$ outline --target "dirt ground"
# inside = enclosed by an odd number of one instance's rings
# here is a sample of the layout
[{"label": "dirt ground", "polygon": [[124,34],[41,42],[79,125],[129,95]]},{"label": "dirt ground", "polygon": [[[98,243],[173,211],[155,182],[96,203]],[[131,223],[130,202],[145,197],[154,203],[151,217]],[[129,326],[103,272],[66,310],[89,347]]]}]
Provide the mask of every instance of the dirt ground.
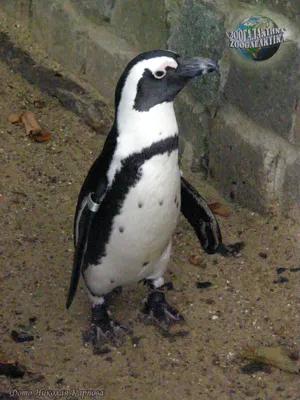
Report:
[{"label": "dirt ground", "polygon": [[[155,327],[144,325],[136,320],[146,290],[141,284],[126,288],[114,301],[112,308],[115,317],[122,322],[132,322],[136,341],[127,340],[121,348],[117,348],[105,355],[93,355],[91,347],[82,341],[82,332],[88,328],[90,319],[89,304],[81,285],[70,311],[64,310],[72,264],[73,249],[72,234],[73,217],[78,191],[88,169],[103,145],[104,137],[95,134],[75,115],[63,108],[57,100],[49,97],[9,70],[6,65],[0,63],[0,177],[0,217],[1,221],[0,252],[0,288],[1,314],[0,328],[1,342],[0,359],[17,360],[35,374],[14,380],[0,375],[0,391],[48,389],[61,390],[52,396],[62,397],[62,390],[69,390],[69,395],[62,398],[75,399],[83,395],[79,390],[103,390],[106,399],[146,399],[255,400],[300,399],[300,377],[275,368],[247,367],[249,361],[242,360],[241,353],[249,346],[279,346],[292,353],[295,359],[300,352],[299,336],[300,308],[300,270],[290,271],[300,265],[300,227],[293,221],[272,215],[266,218],[228,203],[212,188],[201,181],[200,176],[185,171],[185,176],[202,194],[208,201],[219,201],[231,214],[226,218],[218,217],[225,243],[243,240],[246,245],[238,259],[207,255],[202,251],[195,235],[183,217],[174,236],[173,252],[167,279],[172,280],[175,290],[167,292],[168,300],[185,315],[189,332],[187,336],[173,339],[162,337]],[[52,133],[52,140],[44,143],[35,143],[25,136],[23,125],[11,125],[6,118],[12,113],[25,110],[34,111],[43,128]],[[11,339],[11,330],[23,330],[23,324],[34,337],[33,341],[17,343]],[[189,255],[201,255],[201,263],[197,266],[189,264]],[[197,281],[210,281],[211,287],[202,290],[196,287]],[[31,399],[48,399],[50,393],[31,394]],[[99,398],[100,392],[92,394],[83,398]],[[279,276],[276,268],[287,268]],[[281,276],[287,278],[287,282],[278,282]],[[21,400],[29,397],[18,392]],[[46,105],[40,109],[41,101]]]}]

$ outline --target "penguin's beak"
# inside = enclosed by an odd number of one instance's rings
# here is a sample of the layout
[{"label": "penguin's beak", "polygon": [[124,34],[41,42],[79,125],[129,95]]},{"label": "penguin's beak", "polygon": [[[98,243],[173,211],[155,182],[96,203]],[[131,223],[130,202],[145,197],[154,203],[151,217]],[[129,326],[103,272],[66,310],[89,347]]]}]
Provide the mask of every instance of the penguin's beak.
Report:
[{"label": "penguin's beak", "polygon": [[187,78],[191,78],[215,71],[219,68],[218,63],[208,58],[196,57],[190,57],[186,58],[177,58],[178,66],[176,70],[176,75]]}]

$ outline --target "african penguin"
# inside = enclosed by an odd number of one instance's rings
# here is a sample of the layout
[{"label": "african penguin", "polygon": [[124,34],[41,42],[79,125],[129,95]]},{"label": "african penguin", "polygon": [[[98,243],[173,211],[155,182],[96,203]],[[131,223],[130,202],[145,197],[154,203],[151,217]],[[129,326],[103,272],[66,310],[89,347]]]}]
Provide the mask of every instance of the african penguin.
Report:
[{"label": "african penguin", "polygon": [[[102,151],[90,169],[79,194],[74,226],[75,253],[70,287],[67,302],[67,309],[71,305],[81,273],[84,281],[85,288],[92,304],[92,325],[95,345],[109,340],[113,342],[117,334],[125,328],[110,317],[104,297],[119,286],[142,281],[147,282],[149,286],[149,293],[143,310],[150,320],[161,325],[168,326],[184,319],[182,315],[167,303],[163,292],[164,278],[171,252],[172,236],[181,210],[193,226],[199,238],[205,238],[207,229],[211,231],[212,253],[222,244],[218,225],[211,213],[205,207],[205,202],[181,176],[178,163],[178,129],[173,104],[175,97],[192,78],[214,71],[219,68],[217,63],[207,58],[183,58],[171,51],[156,50],[141,54],[132,60],[125,69],[117,85],[115,93],[115,119]],[[203,227],[197,231],[197,223],[192,221],[195,215],[188,210],[193,202],[196,210],[201,211],[196,217],[209,215],[210,220],[197,222]],[[209,249],[210,243],[206,243],[202,240],[203,247]],[[184,201],[181,205],[181,194]]]}]

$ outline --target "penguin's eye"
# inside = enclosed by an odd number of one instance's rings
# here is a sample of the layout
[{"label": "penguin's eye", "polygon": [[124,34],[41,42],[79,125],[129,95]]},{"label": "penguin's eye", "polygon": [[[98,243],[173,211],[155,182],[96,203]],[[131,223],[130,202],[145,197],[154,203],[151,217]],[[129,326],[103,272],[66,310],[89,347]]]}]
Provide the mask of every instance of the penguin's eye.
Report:
[{"label": "penguin's eye", "polygon": [[158,70],[153,73],[154,77],[158,79],[162,79],[166,74],[166,70]]}]

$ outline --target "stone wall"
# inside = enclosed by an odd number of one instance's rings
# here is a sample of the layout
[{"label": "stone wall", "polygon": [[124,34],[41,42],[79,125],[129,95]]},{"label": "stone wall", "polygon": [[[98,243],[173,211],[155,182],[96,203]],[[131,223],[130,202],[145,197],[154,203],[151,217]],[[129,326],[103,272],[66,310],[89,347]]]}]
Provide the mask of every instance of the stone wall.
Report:
[{"label": "stone wall", "polygon": [[[2,0],[0,6],[4,11],[27,24],[39,42],[47,49],[48,53],[73,73],[83,76],[109,101],[113,102],[113,92],[119,76],[127,62],[139,52],[157,48],[168,48],[182,55],[200,55],[219,60],[220,72],[203,77],[192,82],[178,98],[176,106],[182,141],[182,150],[191,157],[183,157],[193,170],[203,171],[203,178],[208,178],[231,200],[260,212],[266,212],[275,208],[296,218],[300,207],[300,124],[299,87],[300,1],[296,0],[285,2],[273,0],[175,0]],[[285,28],[285,41],[273,57],[265,61],[251,61],[241,56],[236,49],[230,49],[226,33],[235,29],[244,20],[254,14],[269,17],[280,27]]]}]

